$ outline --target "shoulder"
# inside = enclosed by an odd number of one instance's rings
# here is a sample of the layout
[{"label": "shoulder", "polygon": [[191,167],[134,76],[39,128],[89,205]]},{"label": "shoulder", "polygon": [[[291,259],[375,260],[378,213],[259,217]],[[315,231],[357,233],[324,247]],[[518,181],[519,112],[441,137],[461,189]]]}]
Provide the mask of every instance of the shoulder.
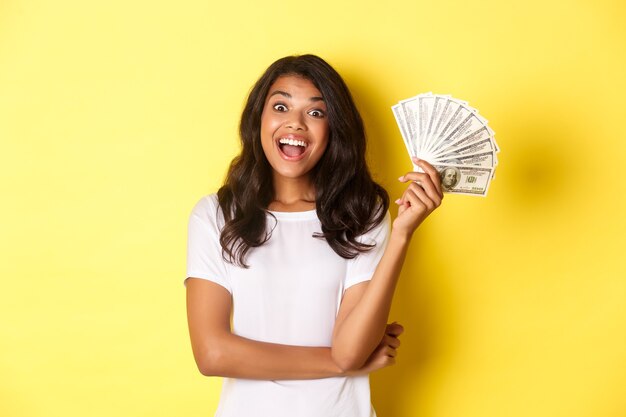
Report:
[{"label": "shoulder", "polygon": [[214,225],[219,225],[223,224],[223,216],[220,207],[218,197],[216,193],[212,193],[202,197],[196,202],[191,211],[190,217],[194,217]]},{"label": "shoulder", "polygon": [[219,205],[217,196],[216,192],[212,194],[209,194],[202,197],[196,202],[192,210],[191,214],[199,215],[203,216],[208,214],[214,211]]}]

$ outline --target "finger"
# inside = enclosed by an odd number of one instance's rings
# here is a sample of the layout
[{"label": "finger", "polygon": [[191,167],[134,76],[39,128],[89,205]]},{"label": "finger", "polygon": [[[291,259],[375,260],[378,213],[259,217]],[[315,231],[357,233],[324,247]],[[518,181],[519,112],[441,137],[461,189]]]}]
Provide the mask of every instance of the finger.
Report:
[{"label": "finger", "polygon": [[404,327],[400,324],[395,322],[391,324],[387,324],[385,332],[388,334],[397,335],[401,334],[404,330]]},{"label": "finger", "polygon": [[407,193],[410,192],[407,187],[403,193],[401,197],[396,202],[400,207],[399,213],[403,212],[402,211],[410,206],[409,202],[407,198]]},{"label": "finger", "polygon": [[414,172],[410,172],[399,178],[400,182],[405,182],[411,180],[416,183],[422,186],[423,188],[428,190],[429,195],[433,201],[438,201],[437,207],[439,205],[442,198],[442,193],[437,187],[433,181],[429,174],[425,173]]},{"label": "finger", "polygon": [[428,206],[431,210],[439,206],[441,202],[441,199],[437,190],[432,182],[430,178],[426,178],[423,182],[410,184],[408,188],[415,187],[420,187],[434,204],[432,207]]},{"label": "finger", "polygon": [[389,325],[388,324],[386,330],[386,334],[397,336],[401,334],[404,330],[404,328],[401,324],[393,323]]},{"label": "finger", "polygon": [[385,344],[395,349],[399,348],[399,347],[401,344],[400,340],[396,337],[394,337],[387,335],[385,338]]},{"label": "finger", "polygon": [[429,196],[433,201],[441,199],[440,193],[436,186],[428,175],[424,175],[419,181],[415,181],[418,185],[422,186]]},{"label": "finger", "polygon": [[406,192],[406,188],[405,190],[402,194],[401,197],[394,202],[400,206],[401,206],[405,205],[406,201],[405,200]]},{"label": "finger", "polygon": [[443,198],[443,193],[441,184],[441,180],[440,176],[438,172],[431,164],[426,161],[418,159],[419,158],[414,157],[413,160],[414,163],[424,170],[424,172],[428,174],[436,188],[441,198]]},{"label": "finger", "polygon": [[[433,181],[430,175],[424,172],[410,172],[401,177],[407,180],[412,180],[422,186],[427,192],[430,197],[433,201],[438,201],[441,205],[442,192],[438,189],[436,184]],[[438,185],[441,186],[441,184]]]},{"label": "finger", "polygon": [[385,355],[389,357],[394,358],[396,357],[397,353],[395,349],[391,347],[386,347],[384,351]]},{"label": "finger", "polygon": [[411,171],[413,172],[408,172],[406,173],[402,176],[397,179],[401,182],[414,181],[419,182],[425,180],[426,178],[430,178],[430,177],[427,173],[419,172],[415,172]]},{"label": "finger", "polygon": [[416,184],[413,183],[414,187],[409,186],[408,191],[406,198],[409,202],[410,206],[422,211],[431,211],[435,205],[422,188]]}]

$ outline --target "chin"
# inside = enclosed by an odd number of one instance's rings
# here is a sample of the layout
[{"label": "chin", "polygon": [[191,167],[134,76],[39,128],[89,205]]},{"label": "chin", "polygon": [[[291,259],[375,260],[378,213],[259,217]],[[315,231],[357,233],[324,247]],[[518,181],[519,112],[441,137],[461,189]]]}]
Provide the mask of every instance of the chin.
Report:
[{"label": "chin", "polygon": [[277,176],[284,178],[295,179],[300,179],[309,178],[310,176],[310,171],[306,172],[299,171],[285,170],[274,170],[274,175]]}]

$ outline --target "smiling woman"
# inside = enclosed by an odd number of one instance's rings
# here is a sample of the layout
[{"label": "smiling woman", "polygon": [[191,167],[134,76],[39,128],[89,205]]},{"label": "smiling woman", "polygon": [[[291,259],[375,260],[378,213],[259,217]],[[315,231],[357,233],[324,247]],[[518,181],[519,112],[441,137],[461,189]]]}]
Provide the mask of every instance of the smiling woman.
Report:
[{"label": "smiling woman", "polygon": [[400,211],[391,228],[387,192],[372,180],[365,161],[365,133],[362,121],[345,84],[337,72],[319,57],[307,55],[282,58],[270,66],[253,87],[243,112],[240,127],[242,153],[232,161],[225,183],[216,194],[205,196],[195,205],[190,216],[186,283],[188,320],[194,356],[201,374],[225,377],[217,417],[279,416],[316,417],[323,416],[366,417],[376,416],[370,400],[369,374],[395,363],[402,325],[387,322],[395,287],[413,230],[440,204],[442,196],[438,173],[426,162],[416,162],[426,172],[405,174],[402,180],[411,183],[398,202]]}]

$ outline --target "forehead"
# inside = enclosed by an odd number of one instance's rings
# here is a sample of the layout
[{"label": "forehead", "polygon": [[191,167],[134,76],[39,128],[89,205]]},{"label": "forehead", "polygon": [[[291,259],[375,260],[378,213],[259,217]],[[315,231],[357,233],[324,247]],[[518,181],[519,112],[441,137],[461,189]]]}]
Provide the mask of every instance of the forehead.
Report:
[{"label": "forehead", "polygon": [[271,86],[268,92],[268,98],[278,91],[286,93],[290,95],[294,98],[301,98],[308,99],[312,97],[322,97],[321,93],[315,86],[311,80],[298,75],[284,75],[277,78],[275,82]]}]

